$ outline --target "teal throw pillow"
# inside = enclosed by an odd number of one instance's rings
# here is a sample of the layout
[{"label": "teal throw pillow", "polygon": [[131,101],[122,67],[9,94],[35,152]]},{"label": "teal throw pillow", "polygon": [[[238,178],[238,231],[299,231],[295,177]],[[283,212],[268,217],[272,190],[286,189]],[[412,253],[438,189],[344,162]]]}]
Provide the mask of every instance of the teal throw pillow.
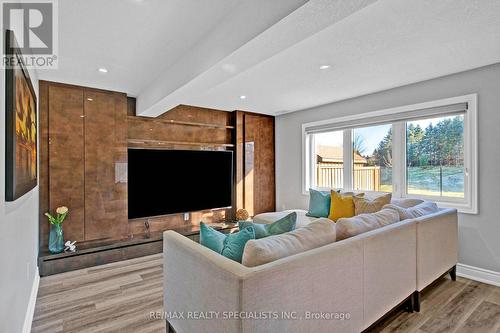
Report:
[{"label": "teal throw pillow", "polygon": [[318,191],[313,189],[309,189],[310,196],[309,205],[309,209],[306,215],[312,217],[327,217],[329,216],[331,201],[331,193],[329,190],[328,192]]},{"label": "teal throw pillow", "polygon": [[228,258],[241,263],[244,248],[248,240],[255,239],[255,232],[252,226],[231,234],[224,234],[207,225],[200,221],[200,244]]},{"label": "teal throw pillow", "polygon": [[243,221],[238,221],[239,229],[242,230],[248,227],[252,227],[255,231],[255,235],[257,239],[262,238],[273,235],[276,235],[288,232],[294,230],[296,226],[297,215],[296,212],[292,212],[284,217],[270,224],[259,224],[251,222]]}]

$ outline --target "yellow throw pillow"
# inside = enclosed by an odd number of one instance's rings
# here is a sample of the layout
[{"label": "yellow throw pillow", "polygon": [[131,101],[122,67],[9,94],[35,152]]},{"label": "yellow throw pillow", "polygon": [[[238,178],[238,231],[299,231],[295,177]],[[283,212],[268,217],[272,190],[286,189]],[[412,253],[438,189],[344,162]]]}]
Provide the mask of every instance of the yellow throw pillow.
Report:
[{"label": "yellow throw pillow", "polygon": [[377,197],[372,200],[363,197],[358,194],[353,196],[353,200],[355,209],[355,215],[370,213],[374,213],[380,211],[385,204],[390,204],[392,196],[391,192]]},{"label": "yellow throw pillow", "polygon": [[[340,218],[345,218],[354,216],[355,212],[355,208],[352,194],[346,195],[340,194],[335,191],[331,191],[331,199],[330,212],[328,218],[336,222]],[[363,193],[357,195],[363,196]]]}]

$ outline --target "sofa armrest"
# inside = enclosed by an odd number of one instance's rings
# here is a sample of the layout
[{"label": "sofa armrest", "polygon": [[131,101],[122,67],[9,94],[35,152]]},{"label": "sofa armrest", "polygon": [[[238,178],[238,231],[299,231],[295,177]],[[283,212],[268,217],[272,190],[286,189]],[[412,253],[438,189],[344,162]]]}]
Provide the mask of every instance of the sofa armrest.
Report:
[{"label": "sofa armrest", "polygon": [[406,220],[360,235],[364,242],[364,329],[368,328],[406,298],[413,294],[416,289],[416,222],[412,220]]},{"label": "sofa armrest", "polygon": [[443,209],[438,212],[420,217],[415,219],[417,223],[417,291],[421,291],[439,277],[457,264],[458,258],[458,218],[456,209]]},{"label": "sofa armrest", "polygon": [[240,291],[242,278],[250,271],[245,266],[224,257],[201,245],[173,231],[167,231],[163,233],[164,243],[164,310],[167,314],[171,313],[182,314],[184,318],[167,318],[177,333],[190,332],[240,332],[241,324],[240,320],[195,320],[187,317],[191,314],[206,312],[241,311],[241,295]]}]

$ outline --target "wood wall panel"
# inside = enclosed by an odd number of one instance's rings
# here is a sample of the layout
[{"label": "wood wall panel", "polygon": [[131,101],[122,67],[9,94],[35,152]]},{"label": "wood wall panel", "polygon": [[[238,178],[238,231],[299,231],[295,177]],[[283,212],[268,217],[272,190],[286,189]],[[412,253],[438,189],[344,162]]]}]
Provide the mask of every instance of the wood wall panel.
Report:
[{"label": "wood wall panel", "polygon": [[258,124],[258,137],[255,156],[257,167],[257,174],[256,172],[257,181],[255,185],[256,189],[255,206],[255,211],[259,213],[275,211],[275,152],[274,117],[260,116]]},{"label": "wood wall panel", "polygon": [[127,115],[130,116],[136,116],[136,98],[131,97],[127,97]]},{"label": "wood wall panel", "polygon": [[63,225],[65,239],[81,241],[85,239],[84,230],[84,139],[84,129],[83,90],[78,88],[61,86],[55,86],[49,85],[47,89],[48,111],[48,132],[49,136],[48,141],[49,158],[48,163],[48,172],[50,176],[48,181],[49,205],[50,211],[54,212],[58,206],[67,206],[70,211],[66,220]]},{"label": "wood wall panel", "polygon": [[257,214],[258,208],[255,204],[255,198],[258,194],[255,187],[258,176],[256,177],[257,169],[257,162],[255,158],[256,141],[258,140],[258,117],[245,114],[244,119],[244,154],[243,152],[244,164],[244,206],[251,217]]},{"label": "wood wall panel", "polygon": [[49,224],[44,214],[49,211],[49,147],[48,143],[49,135],[49,130],[48,126],[49,122],[48,103],[48,84],[44,81],[39,81],[39,93],[40,97],[39,102],[39,131],[40,135],[39,144],[39,217],[40,224],[39,233],[39,243],[41,247],[47,248],[49,231]]},{"label": "wood wall panel", "polygon": [[91,90],[85,90],[85,217],[85,240],[92,240],[106,238],[123,238],[128,234],[127,212],[127,189],[125,173],[127,158],[127,103],[125,94],[103,92]]},{"label": "wood wall panel", "polygon": [[234,145],[235,157],[235,196],[234,201],[236,205],[236,210],[245,208],[244,200],[244,193],[245,195],[244,186],[244,143],[244,113],[240,111],[235,111],[234,117],[235,133]]},{"label": "wood wall panel", "polygon": [[[155,232],[164,231],[170,229],[179,229],[190,226],[198,226],[201,220],[205,223],[215,223],[224,221],[231,216],[231,209],[221,209],[219,210],[212,210],[193,212],[189,214],[189,219],[185,221],[182,214],[175,214],[158,217],[146,218],[129,220],[129,231],[130,235],[135,235],[150,232]],[[148,230],[147,224],[149,226]]]},{"label": "wood wall panel", "polygon": [[248,211],[251,216],[266,212],[275,211],[275,160],[274,137],[274,117],[250,113],[243,113],[242,128],[237,124],[237,130],[243,131],[244,142],[242,148],[244,151],[242,154],[244,161],[242,162],[243,170],[241,177],[243,177],[243,202],[244,208]]},{"label": "wood wall panel", "polygon": [[223,125],[232,125],[231,111],[229,112],[213,109],[192,106],[186,105],[180,105],[160,115],[157,119],[162,120],[166,120],[189,121],[208,124]]},{"label": "wood wall panel", "polygon": [[[231,143],[232,138],[231,134],[231,130],[227,129],[205,127],[199,126],[189,126],[161,121],[159,119],[153,118],[154,120],[142,117],[129,117],[128,134],[129,139],[143,139],[150,140],[169,141],[202,142],[215,143],[220,144],[227,143]],[[221,114],[226,112],[217,111]]]}]

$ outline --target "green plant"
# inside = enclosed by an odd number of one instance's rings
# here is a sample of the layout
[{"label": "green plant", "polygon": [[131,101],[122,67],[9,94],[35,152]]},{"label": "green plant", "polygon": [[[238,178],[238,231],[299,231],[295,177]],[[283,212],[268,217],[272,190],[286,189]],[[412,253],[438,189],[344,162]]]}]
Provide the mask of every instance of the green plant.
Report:
[{"label": "green plant", "polygon": [[62,224],[66,217],[69,211],[67,207],[63,206],[56,208],[56,213],[57,215],[55,217],[49,213],[45,213],[45,216],[47,216],[50,223],[54,225],[59,226]]}]

